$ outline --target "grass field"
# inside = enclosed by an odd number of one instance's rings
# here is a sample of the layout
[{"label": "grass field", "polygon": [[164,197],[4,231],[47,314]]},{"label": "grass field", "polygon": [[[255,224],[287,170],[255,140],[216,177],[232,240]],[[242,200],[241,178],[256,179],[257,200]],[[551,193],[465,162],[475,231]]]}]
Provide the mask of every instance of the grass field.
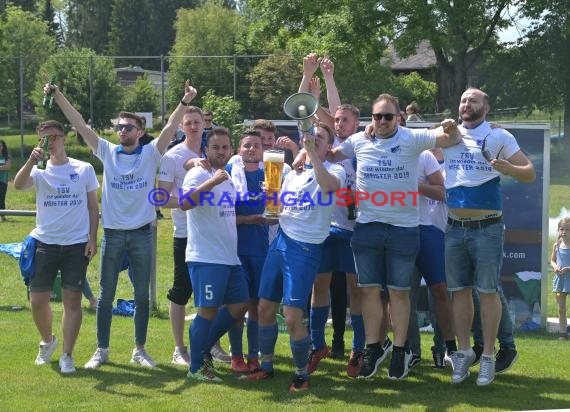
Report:
[{"label": "grass field", "polygon": [[[423,363],[403,381],[393,381],[386,378],[386,365],[382,367],[377,377],[369,380],[349,380],[345,373],[346,363],[326,359],[311,379],[311,391],[295,396],[287,393],[293,369],[287,335],[280,335],[277,346],[276,377],[268,381],[246,383],[237,380],[226,365],[217,364],[225,384],[196,384],[185,379],[185,369],[169,364],[173,346],[167,312],[168,303],[165,296],[172,279],[172,224],[170,219],[158,220],[157,279],[157,309],[150,321],[147,348],[159,366],[152,370],[142,369],[128,364],[133,344],[133,324],[131,318],[114,317],[111,336],[111,363],[94,372],[82,368],[95,348],[95,314],[85,309],[83,324],[74,355],[78,372],[72,376],[61,376],[56,363],[61,349],[60,323],[63,304],[54,301],[54,332],[60,339],[60,346],[51,365],[40,367],[34,365],[39,338],[32,320],[24,286],[15,259],[0,253],[0,379],[3,387],[0,393],[0,411],[59,410],[276,410],[389,410],[398,409],[432,411],[561,409],[570,407],[567,342],[559,342],[546,333],[517,333],[516,340],[521,357],[515,367],[504,375],[500,375],[490,387],[480,388],[475,385],[477,367],[465,383],[451,386],[448,369],[444,372],[431,369],[431,334],[422,334]],[[550,203],[550,216],[557,216],[562,206],[570,207],[569,171],[566,154],[557,153],[552,156]],[[32,217],[10,217],[8,222],[0,223],[0,243],[20,242],[35,224]],[[34,194],[30,192],[16,192],[10,187],[7,202],[11,209],[34,209]],[[116,297],[128,299],[133,295],[126,275],[121,275]],[[97,295],[98,255],[89,266],[88,277]],[[19,137],[3,137],[13,149],[19,144]],[[36,138],[27,135],[26,142],[31,148]],[[84,148],[70,145],[70,150],[80,154]],[[550,298],[548,313],[554,316],[554,307]],[[352,334],[347,329],[346,342]],[[194,310],[189,305],[188,314]],[[14,312],[13,307],[23,308]]]}]

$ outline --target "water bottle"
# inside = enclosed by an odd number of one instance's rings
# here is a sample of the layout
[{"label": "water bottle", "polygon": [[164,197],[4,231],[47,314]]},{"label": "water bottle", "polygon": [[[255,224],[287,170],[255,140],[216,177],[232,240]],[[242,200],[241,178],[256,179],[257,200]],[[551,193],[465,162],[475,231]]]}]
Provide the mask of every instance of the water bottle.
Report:
[{"label": "water bottle", "polygon": [[[352,199],[350,203],[347,206],[348,221],[349,220],[355,220],[356,218],[356,208],[354,199]],[[347,185],[347,188],[350,193],[348,194],[351,194],[351,185]]]},{"label": "water bottle", "polygon": [[541,325],[541,315],[539,302],[535,302],[533,307],[532,316],[532,321],[538,325]]},{"label": "water bottle", "polygon": [[38,161],[37,166],[38,169],[45,170],[47,166],[47,161],[48,161],[50,157],[49,150],[49,138],[48,136],[44,136],[42,144],[43,155],[42,159]]},{"label": "water bottle", "polygon": [[508,311],[511,322],[514,329],[516,326],[516,308],[513,299],[510,299],[509,302],[508,307]]}]

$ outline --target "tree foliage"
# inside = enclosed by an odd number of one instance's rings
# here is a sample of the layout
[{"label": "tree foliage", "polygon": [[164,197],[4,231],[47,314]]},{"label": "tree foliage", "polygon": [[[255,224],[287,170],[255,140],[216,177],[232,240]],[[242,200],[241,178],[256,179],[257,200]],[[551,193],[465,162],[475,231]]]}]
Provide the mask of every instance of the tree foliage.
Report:
[{"label": "tree foliage", "polygon": [[0,19],[0,57],[0,84],[2,84],[2,93],[0,93],[0,110],[11,112],[19,111],[19,96],[20,56],[22,60],[24,89],[24,99],[28,101],[34,89],[28,86],[35,84],[35,78],[38,73],[38,68],[55,49],[55,39],[49,35],[47,23],[39,19],[35,14],[13,6],[7,6],[4,18]]},{"label": "tree foliage", "polygon": [[93,50],[98,54],[102,54],[107,46],[108,40],[108,33],[110,29],[111,5],[113,0],[84,0],[80,1],[72,0],[64,0],[64,7],[66,26],[66,43],[69,47],[82,48],[88,48]]},{"label": "tree foliage", "polygon": [[437,86],[434,82],[426,81],[416,72],[413,72],[409,74],[398,76],[395,80],[395,87],[396,91],[394,94],[398,97],[401,108],[404,109],[406,105],[413,101],[416,101],[423,112],[436,112],[435,102],[437,93]]},{"label": "tree foliage", "polygon": [[60,23],[55,20],[55,11],[52,4],[52,0],[45,0],[42,12],[42,19],[48,23],[49,30],[51,34],[54,37],[57,48],[63,46],[64,42],[64,38],[62,30]]},{"label": "tree foliage", "polygon": [[[96,129],[102,129],[111,125],[111,119],[116,116],[121,102],[120,95],[120,89],[117,82],[112,60],[98,57],[91,49],[65,49],[52,56],[40,69],[37,76],[36,101],[41,102],[43,95],[41,90],[45,80],[42,73],[48,73],[55,77],[55,82],[74,106],[82,115],[86,121],[90,119],[92,126]],[[50,110],[39,106],[38,111],[40,116],[54,118],[66,123],[62,114],[54,105]],[[94,118],[91,118],[91,105],[93,105]]]},{"label": "tree foliage", "polygon": [[202,106],[203,110],[209,111],[213,114],[213,118],[218,126],[222,126],[229,129],[232,137],[233,147],[237,147],[236,144],[237,135],[241,132],[242,126],[239,122],[241,121],[240,114],[240,103],[232,98],[231,96],[217,96],[211,89],[202,97]]},{"label": "tree foliage", "polygon": [[[133,112],[149,112],[158,113],[159,103],[159,94],[153,87],[150,81],[145,77],[136,80],[135,84],[128,87],[124,93],[122,105],[122,110]],[[150,128],[153,125],[149,125]]]},{"label": "tree foliage", "polygon": [[[219,0],[207,0],[203,6],[195,9],[179,9],[176,21],[176,39],[172,52],[173,56],[197,56],[193,57],[176,58],[171,60],[169,75],[169,88],[168,99],[171,104],[176,103],[180,98],[175,85],[183,84],[185,80],[189,79],[201,96],[208,90],[213,90],[216,95],[233,95],[233,58],[227,58],[235,53],[234,43],[242,28],[242,22],[240,17],[237,13],[222,6]],[[223,57],[206,58],[202,56],[227,56]]]}]

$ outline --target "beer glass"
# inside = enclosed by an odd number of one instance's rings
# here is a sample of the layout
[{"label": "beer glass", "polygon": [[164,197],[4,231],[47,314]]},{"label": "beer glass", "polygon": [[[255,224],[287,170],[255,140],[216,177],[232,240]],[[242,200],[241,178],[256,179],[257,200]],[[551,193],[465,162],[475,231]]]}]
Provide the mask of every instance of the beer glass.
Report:
[{"label": "beer glass", "polygon": [[285,156],[284,151],[276,150],[268,150],[263,153],[264,171],[264,177],[265,179],[264,188],[266,196],[265,209],[263,216],[267,218],[278,218],[280,205],[279,198],[279,194],[281,187],[281,180],[282,172]]}]

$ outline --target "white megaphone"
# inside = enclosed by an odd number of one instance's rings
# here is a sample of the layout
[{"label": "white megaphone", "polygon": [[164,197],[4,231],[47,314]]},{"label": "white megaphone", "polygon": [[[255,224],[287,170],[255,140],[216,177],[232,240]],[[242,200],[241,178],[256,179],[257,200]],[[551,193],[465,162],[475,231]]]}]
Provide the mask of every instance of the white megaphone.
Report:
[{"label": "white megaphone", "polygon": [[311,129],[311,122],[309,119],[318,111],[318,101],[314,96],[308,93],[300,92],[301,93],[296,93],[288,97],[284,103],[283,108],[286,115],[290,118],[298,121],[298,126],[302,132],[309,132]]}]

